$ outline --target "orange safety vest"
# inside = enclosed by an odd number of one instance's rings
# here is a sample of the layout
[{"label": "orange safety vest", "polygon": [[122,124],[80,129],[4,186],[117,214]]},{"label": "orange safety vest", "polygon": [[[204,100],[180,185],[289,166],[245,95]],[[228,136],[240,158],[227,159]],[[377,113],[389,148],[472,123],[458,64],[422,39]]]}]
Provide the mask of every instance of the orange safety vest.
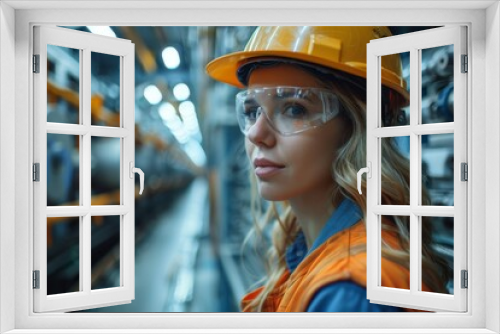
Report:
[{"label": "orange safety vest", "polygon": [[[305,312],[312,298],[322,288],[337,281],[350,280],[366,288],[366,229],[362,220],[351,227],[337,233],[304,258],[291,275],[287,268],[277,282],[274,288],[269,294],[263,305],[263,312]],[[381,286],[409,289],[409,270],[402,266],[382,257],[382,269]],[[396,232],[382,231],[382,238],[394,248],[400,249]],[[247,311],[248,304],[259,295],[264,287],[260,287],[246,295],[241,302],[242,310]],[[422,285],[424,291],[430,291],[423,283]],[[407,311],[420,311],[411,309],[403,309]]]}]

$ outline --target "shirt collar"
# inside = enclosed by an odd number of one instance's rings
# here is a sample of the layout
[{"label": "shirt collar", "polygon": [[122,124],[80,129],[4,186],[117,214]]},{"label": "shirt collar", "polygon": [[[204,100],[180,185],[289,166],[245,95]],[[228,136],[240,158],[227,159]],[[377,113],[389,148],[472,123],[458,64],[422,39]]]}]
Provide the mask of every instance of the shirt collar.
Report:
[{"label": "shirt collar", "polygon": [[328,220],[318,236],[309,250],[307,248],[305,237],[302,231],[300,231],[292,244],[287,248],[285,257],[288,268],[292,273],[305,257],[316,249],[328,239],[337,233],[352,226],[362,218],[362,213],[358,205],[351,200],[346,198],[341,203]]}]

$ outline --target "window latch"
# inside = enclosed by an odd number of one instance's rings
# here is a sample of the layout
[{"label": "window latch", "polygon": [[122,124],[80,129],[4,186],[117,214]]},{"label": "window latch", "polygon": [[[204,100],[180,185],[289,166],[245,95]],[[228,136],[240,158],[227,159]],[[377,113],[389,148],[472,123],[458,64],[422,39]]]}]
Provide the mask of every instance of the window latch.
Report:
[{"label": "window latch", "polygon": [[362,175],[363,173],[367,173],[367,178],[371,178],[371,162],[368,162],[368,167],[363,168],[358,171],[357,174],[357,186],[359,194],[362,194],[361,185],[362,179]]},{"label": "window latch", "polygon": [[144,173],[140,168],[136,168],[134,167],[134,163],[132,160],[129,164],[129,169],[130,173],[129,175],[131,179],[134,179],[134,173],[138,173],[140,177],[140,189],[139,193],[141,196],[144,188]]}]

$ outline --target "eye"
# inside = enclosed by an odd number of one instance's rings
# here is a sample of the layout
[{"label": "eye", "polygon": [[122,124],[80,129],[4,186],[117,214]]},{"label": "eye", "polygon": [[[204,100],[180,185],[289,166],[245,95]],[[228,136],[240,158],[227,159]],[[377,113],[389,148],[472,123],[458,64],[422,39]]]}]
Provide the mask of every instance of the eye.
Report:
[{"label": "eye", "polygon": [[308,113],[307,108],[299,104],[295,103],[284,106],[282,113],[285,116],[293,118],[300,118],[305,117]]},{"label": "eye", "polygon": [[244,107],[243,114],[245,118],[245,119],[253,121],[256,120],[257,116],[257,113],[259,109],[259,106],[255,105],[247,105]]}]

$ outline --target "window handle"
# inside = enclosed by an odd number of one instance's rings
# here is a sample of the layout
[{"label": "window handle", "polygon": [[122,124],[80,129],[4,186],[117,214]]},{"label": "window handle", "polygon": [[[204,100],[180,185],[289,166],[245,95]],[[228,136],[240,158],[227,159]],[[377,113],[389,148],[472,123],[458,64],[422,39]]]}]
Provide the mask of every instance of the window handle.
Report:
[{"label": "window handle", "polygon": [[141,196],[144,188],[144,172],[139,168],[135,168],[132,160],[129,164],[130,176],[131,179],[134,179],[134,173],[138,173],[140,177],[140,189],[139,193]]},{"label": "window handle", "polygon": [[368,167],[363,168],[358,171],[357,174],[357,186],[359,194],[362,194],[361,186],[362,176],[363,173],[367,173],[367,178],[371,178],[371,162],[368,162]]}]

